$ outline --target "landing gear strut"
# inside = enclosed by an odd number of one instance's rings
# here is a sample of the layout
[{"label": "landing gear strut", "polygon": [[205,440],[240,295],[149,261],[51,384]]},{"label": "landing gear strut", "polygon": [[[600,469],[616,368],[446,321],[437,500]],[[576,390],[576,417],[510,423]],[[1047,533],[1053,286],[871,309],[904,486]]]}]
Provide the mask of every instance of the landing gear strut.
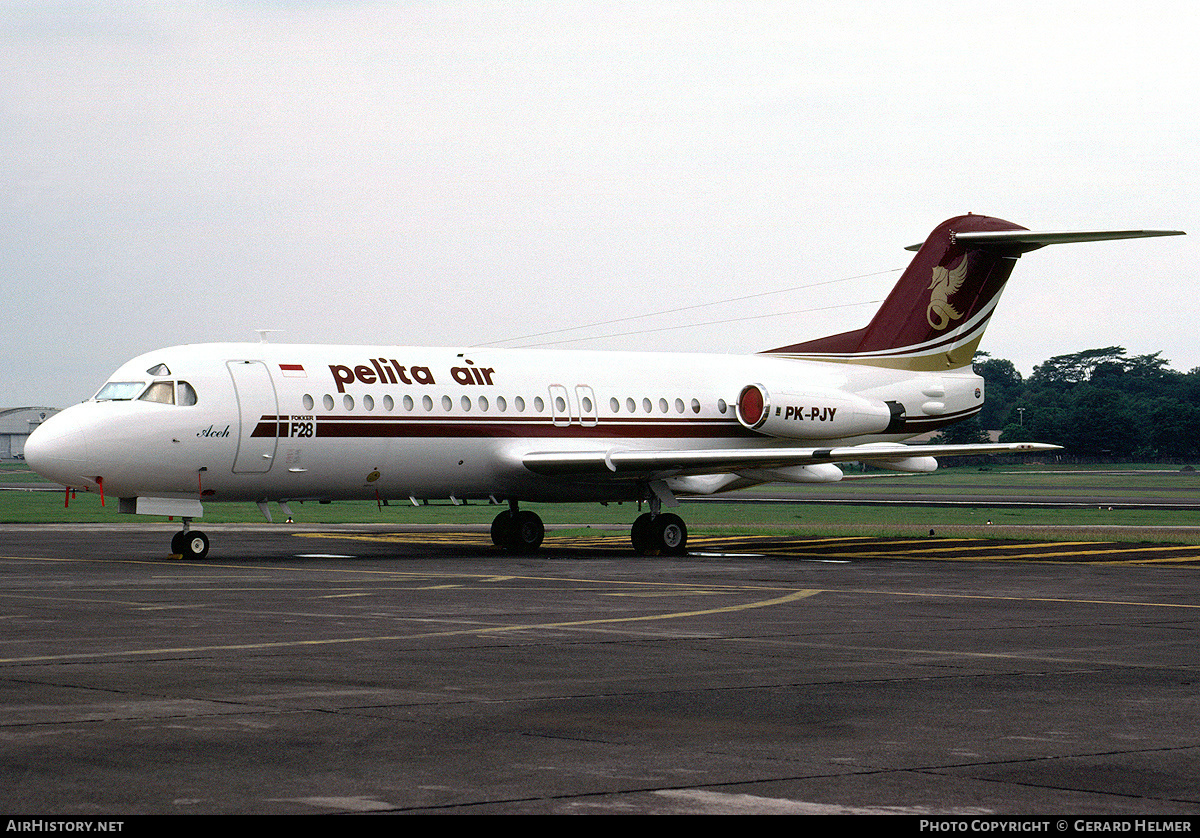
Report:
[{"label": "landing gear strut", "polygon": [[207,535],[201,531],[189,530],[190,519],[185,517],[183,521],[183,529],[172,537],[171,544],[171,553],[190,560],[201,560],[207,556],[210,544]]},{"label": "landing gear strut", "polygon": [[640,515],[634,522],[631,532],[631,539],[635,552],[639,555],[686,555],[687,531],[686,525],[680,517],[672,513],[661,514],[661,509],[664,496],[677,505],[668,489],[664,486],[657,488],[652,484],[647,486],[649,496],[650,512]]},{"label": "landing gear strut", "polygon": [[494,545],[512,553],[528,555],[536,552],[543,543],[545,532],[544,524],[536,513],[518,510],[517,501],[509,501],[510,509],[498,514],[491,525],[491,537]]}]

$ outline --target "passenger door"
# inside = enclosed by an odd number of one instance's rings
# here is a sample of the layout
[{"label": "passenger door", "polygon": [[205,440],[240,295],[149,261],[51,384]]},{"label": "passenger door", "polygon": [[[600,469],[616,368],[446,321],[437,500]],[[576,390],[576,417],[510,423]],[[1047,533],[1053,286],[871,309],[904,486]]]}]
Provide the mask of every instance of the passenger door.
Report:
[{"label": "passenger door", "polygon": [[276,453],[279,424],[277,395],[267,365],[260,361],[228,361],[227,365],[234,384],[239,409],[240,427],[237,452],[233,466],[233,473],[265,473],[270,470]]}]

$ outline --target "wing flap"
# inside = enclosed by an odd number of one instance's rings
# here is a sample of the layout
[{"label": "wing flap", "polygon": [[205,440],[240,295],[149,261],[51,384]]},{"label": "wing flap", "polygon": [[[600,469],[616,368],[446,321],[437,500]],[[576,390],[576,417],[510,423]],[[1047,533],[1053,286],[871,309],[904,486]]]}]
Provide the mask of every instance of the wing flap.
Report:
[{"label": "wing flap", "polygon": [[871,462],[883,464],[923,457],[1034,453],[1059,449],[1060,446],[1036,443],[1007,443],[964,445],[915,445],[877,444],[823,448],[766,448],[661,450],[611,449],[603,451],[539,451],[525,454],[521,460],[528,470],[547,476],[608,476],[618,479],[652,479],[670,476],[720,473],[751,469],[771,469],[802,465],[847,462]]}]

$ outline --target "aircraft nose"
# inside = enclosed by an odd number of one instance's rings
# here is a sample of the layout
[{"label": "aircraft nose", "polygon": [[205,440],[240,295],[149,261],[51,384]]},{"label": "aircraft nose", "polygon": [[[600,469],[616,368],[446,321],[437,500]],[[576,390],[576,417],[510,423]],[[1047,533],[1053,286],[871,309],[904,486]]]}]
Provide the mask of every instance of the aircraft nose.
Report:
[{"label": "aircraft nose", "polygon": [[68,486],[82,486],[88,481],[84,476],[88,472],[89,450],[82,424],[72,410],[68,409],[49,418],[32,432],[25,443],[24,454],[27,463],[36,473],[49,480]]}]

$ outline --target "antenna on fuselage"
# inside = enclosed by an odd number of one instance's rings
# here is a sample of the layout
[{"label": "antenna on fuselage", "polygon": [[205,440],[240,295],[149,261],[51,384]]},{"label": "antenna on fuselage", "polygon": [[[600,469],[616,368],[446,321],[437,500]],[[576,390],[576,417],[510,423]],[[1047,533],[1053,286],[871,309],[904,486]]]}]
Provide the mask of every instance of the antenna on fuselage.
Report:
[{"label": "antenna on fuselage", "polygon": [[275,329],[257,329],[253,330],[259,335],[259,343],[268,343],[267,334],[275,332],[282,332],[285,330]]}]

